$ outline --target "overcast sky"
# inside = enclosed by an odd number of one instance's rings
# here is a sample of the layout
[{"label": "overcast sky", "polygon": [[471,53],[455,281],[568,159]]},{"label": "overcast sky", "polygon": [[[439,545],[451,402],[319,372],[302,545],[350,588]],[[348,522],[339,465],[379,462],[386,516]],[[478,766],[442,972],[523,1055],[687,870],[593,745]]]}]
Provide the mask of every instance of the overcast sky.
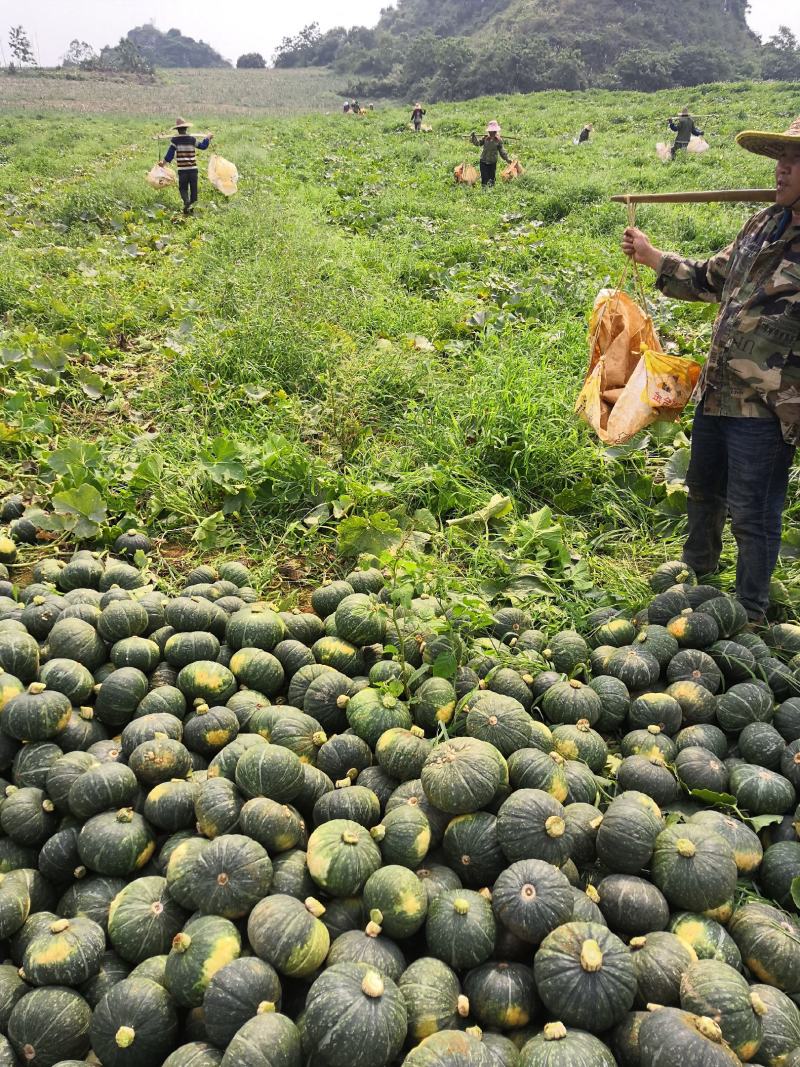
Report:
[{"label": "overcast sky", "polygon": [[[2,0],[0,36],[7,60],[7,26],[21,24],[29,31],[42,65],[57,65],[71,38],[78,38],[87,41],[97,49],[108,43],[115,43],[132,27],[154,19],[160,30],[176,27],[189,36],[205,40],[232,61],[245,51],[259,50],[268,60],[280,39],[317,20],[324,30],[336,25],[375,24],[382,8],[392,4],[387,0],[217,0],[61,0]],[[796,0],[751,0],[750,24],[762,37],[774,33],[780,24],[787,24],[800,37],[800,3]]]}]

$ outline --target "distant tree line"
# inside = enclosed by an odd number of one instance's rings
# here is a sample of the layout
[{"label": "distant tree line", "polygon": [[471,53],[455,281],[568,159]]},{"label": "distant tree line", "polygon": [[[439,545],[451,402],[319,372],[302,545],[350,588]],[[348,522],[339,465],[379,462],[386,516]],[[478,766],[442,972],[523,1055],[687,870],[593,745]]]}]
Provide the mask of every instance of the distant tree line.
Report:
[{"label": "distant tree line", "polygon": [[[731,20],[732,33],[698,33],[696,40],[675,38],[654,16],[659,0],[613,0],[618,8],[625,7],[624,34],[617,21],[585,17],[580,28],[573,22],[552,19],[550,31],[543,17],[503,28],[500,22],[494,32],[446,36],[446,27],[461,25],[456,16],[470,3],[485,18],[508,5],[508,0],[436,0],[435,30],[429,25],[413,34],[403,8],[386,10],[378,28],[337,28],[323,34],[315,22],[295,36],[284,39],[274,57],[275,67],[330,66],[348,78],[347,91],[359,95],[397,97],[423,96],[429,100],[457,100],[488,94],[556,89],[574,90],[592,87],[648,91],[744,78],[800,80],[800,42],[786,26],[762,45],[743,23],[747,0],[722,0],[717,15]],[[655,41],[672,41],[669,47],[655,47]],[[594,0],[602,7],[606,0]]]}]

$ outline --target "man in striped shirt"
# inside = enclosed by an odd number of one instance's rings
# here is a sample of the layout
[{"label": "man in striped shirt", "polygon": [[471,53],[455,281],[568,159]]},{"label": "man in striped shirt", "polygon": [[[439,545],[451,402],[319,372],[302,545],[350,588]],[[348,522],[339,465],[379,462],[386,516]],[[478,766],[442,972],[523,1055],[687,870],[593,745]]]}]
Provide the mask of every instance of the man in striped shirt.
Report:
[{"label": "man in striped shirt", "polygon": [[187,132],[191,123],[179,117],[174,127],[177,135],[172,138],[162,163],[169,164],[175,157],[177,162],[179,191],[184,204],[184,215],[191,214],[198,199],[198,170],[196,150],[207,150],[212,138],[210,133],[200,140]]}]

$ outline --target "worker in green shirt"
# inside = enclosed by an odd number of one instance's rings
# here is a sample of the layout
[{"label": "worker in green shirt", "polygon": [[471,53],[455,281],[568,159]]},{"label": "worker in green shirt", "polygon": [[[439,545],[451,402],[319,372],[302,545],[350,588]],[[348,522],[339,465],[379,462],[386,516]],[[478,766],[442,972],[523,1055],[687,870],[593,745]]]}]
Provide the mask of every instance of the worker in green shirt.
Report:
[{"label": "worker in green shirt", "polygon": [[678,117],[668,119],[668,128],[677,134],[671,152],[673,161],[678,150],[685,150],[688,146],[692,136],[702,136],[704,132],[697,128],[693,118],[690,114],[688,108],[683,108]]},{"label": "worker in green shirt", "polygon": [[482,149],[480,164],[481,181],[483,187],[490,187],[495,185],[498,156],[510,164],[510,158],[505,150],[501,136],[501,128],[498,122],[493,120],[486,126],[486,135],[479,139],[473,130],[471,137],[471,142]]}]

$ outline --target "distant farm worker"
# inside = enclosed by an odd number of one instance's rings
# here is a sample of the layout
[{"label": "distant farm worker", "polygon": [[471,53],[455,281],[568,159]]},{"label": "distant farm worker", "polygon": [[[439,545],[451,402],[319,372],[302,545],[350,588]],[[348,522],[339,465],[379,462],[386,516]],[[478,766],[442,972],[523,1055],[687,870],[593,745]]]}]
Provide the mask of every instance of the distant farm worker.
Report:
[{"label": "distant farm worker", "polygon": [[351,109],[356,115],[360,114],[361,110],[360,103],[358,100],[354,100],[351,105]]},{"label": "distant farm worker", "polygon": [[677,134],[671,152],[673,160],[677,151],[687,149],[692,136],[702,136],[704,132],[696,127],[694,119],[690,114],[688,108],[683,108],[678,117],[668,119],[668,128]]},{"label": "distant farm worker", "polygon": [[754,624],[763,623],[769,604],[770,580],[778,558],[789,473],[800,437],[800,117],[785,134],[743,132],[736,141],[747,150],[776,160],[776,203],[752,217],[729,246],[704,262],[657,250],[638,228],[626,229],[621,246],[627,255],[657,272],[657,286],[665,295],[678,299],[721,303],[715,324],[709,354],[698,385],[688,473],[688,533],[682,557],[701,577],[717,571],[727,515],[738,549],[736,593]]},{"label": "distant farm worker", "polygon": [[471,142],[482,149],[480,164],[481,181],[483,187],[490,187],[495,186],[498,155],[506,162],[511,163],[510,158],[506,152],[501,137],[501,128],[497,121],[492,120],[486,127],[486,135],[479,139],[473,130],[471,137]]},{"label": "distant farm worker", "polygon": [[344,115],[349,113],[351,109],[351,105],[349,101],[348,101],[344,103],[343,107],[343,111]]},{"label": "distant farm worker", "polygon": [[420,132],[423,118],[426,114],[426,110],[422,106],[421,102],[417,102],[414,107],[411,117],[415,132]]},{"label": "distant farm worker", "polygon": [[207,150],[212,139],[211,133],[200,139],[188,133],[188,129],[192,124],[179,117],[175,124],[176,136],[172,137],[171,142],[164,157],[164,164],[170,163],[174,157],[177,161],[179,192],[184,204],[183,213],[187,215],[191,214],[198,199],[198,168],[196,150]]},{"label": "distant farm worker", "polygon": [[583,127],[578,136],[577,143],[581,144],[589,141],[594,128],[592,123],[588,123]]}]

